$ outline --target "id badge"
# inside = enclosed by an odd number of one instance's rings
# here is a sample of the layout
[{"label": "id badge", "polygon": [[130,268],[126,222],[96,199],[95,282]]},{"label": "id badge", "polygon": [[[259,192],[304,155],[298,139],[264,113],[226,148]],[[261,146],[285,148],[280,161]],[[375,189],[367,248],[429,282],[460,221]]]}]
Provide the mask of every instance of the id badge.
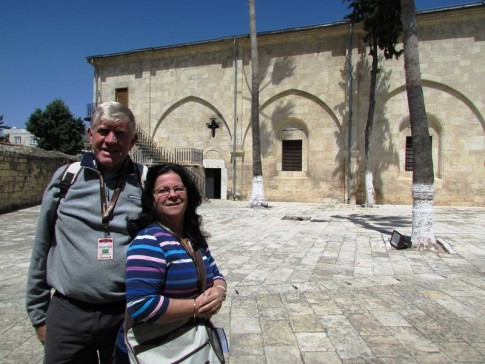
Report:
[{"label": "id badge", "polygon": [[114,239],[110,237],[104,237],[106,238],[102,238],[98,239],[98,248],[97,259],[100,260],[112,260],[113,258]]}]

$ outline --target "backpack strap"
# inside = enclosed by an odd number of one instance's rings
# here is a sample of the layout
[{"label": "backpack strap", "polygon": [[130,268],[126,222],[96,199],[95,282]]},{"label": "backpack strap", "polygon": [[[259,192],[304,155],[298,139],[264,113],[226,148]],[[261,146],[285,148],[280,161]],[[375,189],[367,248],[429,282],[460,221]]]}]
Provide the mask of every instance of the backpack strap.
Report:
[{"label": "backpack strap", "polygon": [[140,178],[140,185],[142,189],[143,190],[145,186],[145,183],[148,171],[148,167],[146,165],[142,164],[137,164],[139,174]]},{"label": "backpack strap", "polygon": [[75,181],[81,169],[81,166],[79,160],[78,162],[74,162],[67,165],[64,171],[61,176],[61,180],[59,186],[60,191],[59,194],[59,200],[65,197],[70,187]]},{"label": "backpack strap", "polygon": [[55,225],[57,218],[57,210],[59,207],[61,199],[65,197],[70,187],[75,181],[81,169],[80,161],[68,164],[61,175],[59,186],[59,193],[56,205],[56,213],[50,228],[52,237],[55,237]]},{"label": "backpack strap", "polygon": [[[62,174],[59,186],[60,191],[59,194],[59,200],[65,197],[68,191],[71,186],[76,180],[82,167],[79,161],[68,164]],[[137,164],[138,172],[140,179],[140,185],[143,189],[145,184],[146,178],[148,171],[148,166],[141,164]]]}]

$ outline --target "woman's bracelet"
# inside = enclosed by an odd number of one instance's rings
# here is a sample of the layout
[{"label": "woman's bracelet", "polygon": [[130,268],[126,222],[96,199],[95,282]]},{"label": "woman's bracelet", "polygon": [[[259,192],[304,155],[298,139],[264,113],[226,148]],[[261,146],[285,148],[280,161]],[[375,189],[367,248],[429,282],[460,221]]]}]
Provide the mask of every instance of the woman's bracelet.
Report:
[{"label": "woman's bracelet", "polygon": [[194,297],[193,302],[193,319],[195,322],[196,318],[196,301]]}]

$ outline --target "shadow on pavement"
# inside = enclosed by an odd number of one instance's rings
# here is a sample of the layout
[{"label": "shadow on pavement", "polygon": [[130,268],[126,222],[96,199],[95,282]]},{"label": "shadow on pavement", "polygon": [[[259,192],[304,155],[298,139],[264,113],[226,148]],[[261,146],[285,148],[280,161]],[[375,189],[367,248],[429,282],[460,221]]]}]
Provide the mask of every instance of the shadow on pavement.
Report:
[{"label": "shadow on pavement", "polygon": [[399,216],[381,216],[361,214],[352,214],[347,216],[339,215],[332,215],[331,218],[342,219],[346,219],[353,223],[353,224],[358,225],[366,229],[374,230],[383,234],[391,235],[393,231],[402,228],[407,228],[412,226],[412,219],[406,218]]}]

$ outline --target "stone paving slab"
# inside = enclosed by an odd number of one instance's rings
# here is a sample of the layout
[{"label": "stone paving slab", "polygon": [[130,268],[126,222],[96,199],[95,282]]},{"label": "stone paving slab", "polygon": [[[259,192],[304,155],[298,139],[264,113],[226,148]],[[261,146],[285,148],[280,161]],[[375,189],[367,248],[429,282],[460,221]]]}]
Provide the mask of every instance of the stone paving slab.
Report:
[{"label": "stone paving slab", "polygon": [[[228,298],[214,321],[225,328],[231,348],[227,363],[481,363],[485,362],[485,207],[435,207],[434,230],[438,239],[449,244],[450,252],[422,252],[392,249],[388,241],[394,229],[405,235],[411,235],[412,206],[386,205],[368,209],[358,206],[271,202],[270,208],[252,209],[246,207],[246,202],[212,200],[203,204],[199,211],[203,216],[205,229],[211,234],[210,245],[220,268],[228,280]],[[42,363],[42,350],[29,323],[24,307],[25,282],[39,206],[0,215],[0,363]]]}]

